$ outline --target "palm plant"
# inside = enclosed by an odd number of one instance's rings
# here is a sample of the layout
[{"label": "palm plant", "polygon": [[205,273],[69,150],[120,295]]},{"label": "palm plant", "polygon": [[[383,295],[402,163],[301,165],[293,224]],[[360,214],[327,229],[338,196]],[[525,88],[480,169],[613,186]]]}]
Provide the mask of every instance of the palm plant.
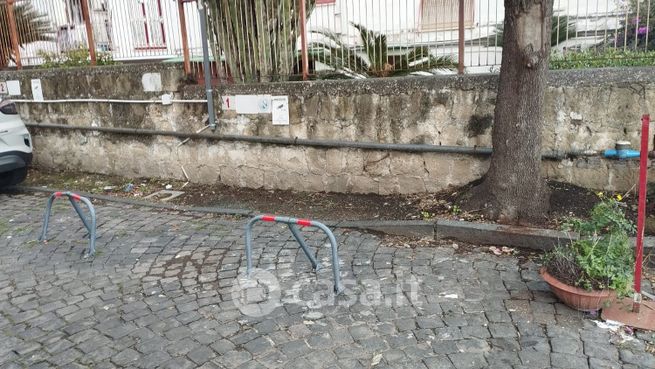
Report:
[{"label": "palm plant", "polygon": [[[282,80],[293,74],[298,65],[297,44],[300,33],[299,4],[297,0],[203,0],[207,3],[209,25],[214,55],[224,55],[226,68],[231,77],[243,82],[257,82],[269,80]],[[306,0],[306,12],[308,19],[317,0]]]},{"label": "palm plant", "polygon": [[[576,32],[575,22],[569,20],[568,16],[561,17],[561,16],[554,15],[552,18],[551,46],[555,46],[560,43],[576,36]],[[487,38],[487,46],[503,46],[503,24],[501,24],[496,26],[495,32]]]},{"label": "palm plant", "polygon": [[[37,11],[29,2],[16,4],[14,7],[14,14],[17,26],[18,42],[21,47],[26,44],[38,41],[53,41],[52,30],[47,16]],[[5,69],[8,65],[10,60],[13,61],[14,57],[10,39],[9,21],[6,4],[0,3],[0,69]]]},{"label": "palm plant", "polygon": [[[429,72],[433,70],[453,70],[457,68],[457,63],[448,56],[435,57],[431,53],[429,48],[425,46],[415,47],[408,50],[389,48],[385,34],[372,31],[361,25],[352,23],[358,31],[363,50],[363,56],[360,48],[347,45],[338,34],[326,30],[312,31],[316,34],[321,36],[322,40],[310,42],[309,48],[309,59],[313,64],[322,63],[332,68],[331,72],[322,73],[322,77],[336,77],[357,78],[382,77],[406,75],[417,72]],[[397,50],[402,52],[397,54]]]}]

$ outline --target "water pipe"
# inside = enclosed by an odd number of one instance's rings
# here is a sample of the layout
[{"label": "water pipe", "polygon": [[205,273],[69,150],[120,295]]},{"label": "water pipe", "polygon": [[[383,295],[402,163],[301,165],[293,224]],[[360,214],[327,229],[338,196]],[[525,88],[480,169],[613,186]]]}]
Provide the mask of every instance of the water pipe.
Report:
[{"label": "water pipe", "polygon": [[615,149],[608,149],[603,152],[603,156],[606,158],[623,160],[627,159],[640,158],[640,151],[630,149],[630,142],[626,141],[617,141]]}]

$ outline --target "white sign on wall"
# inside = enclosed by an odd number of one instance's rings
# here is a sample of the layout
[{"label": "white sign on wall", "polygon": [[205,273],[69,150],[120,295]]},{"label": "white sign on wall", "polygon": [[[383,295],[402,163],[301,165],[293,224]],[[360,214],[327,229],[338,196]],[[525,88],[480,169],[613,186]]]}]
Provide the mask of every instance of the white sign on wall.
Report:
[{"label": "white sign on wall", "polygon": [[240,114],[264,114],[271,113],[271,95],[235,95],[235,103],[236,112]]},{"label": "white sign on wall", "polygon": [[0,81],[0,94],[8,94],[8,91],[6,82],[2,81]]},{"label": "white sign on wall", "polygon": [[8,94],[13,96],[17,96],[21,95],[20,82],[21,81],[15,80],[11,80],[6,82],[7,86]]},{"label": "white sign on wall", "polygon": [[43,93],[40,79],[32,79],[31,82],[31,87],[33,99],[35,101],[44,101]]},{"label": "white sign on wall", "polygon": [[144,92],[159,92],[163,90],[162,84],[161,73],[144,73],[142,76],[142,85]]},{"label": "white sign on wall", "polygon": [[272,116],[272,125],[289,125],[289,109],[288,96],[272,96],[271,100]]}]

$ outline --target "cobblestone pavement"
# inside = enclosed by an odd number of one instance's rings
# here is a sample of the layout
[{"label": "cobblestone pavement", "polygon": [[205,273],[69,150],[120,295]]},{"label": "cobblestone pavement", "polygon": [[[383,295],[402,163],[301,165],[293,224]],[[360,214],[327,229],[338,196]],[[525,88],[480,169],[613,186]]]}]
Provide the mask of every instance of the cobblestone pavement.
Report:
[{"label": "cobblestone pavement", "polygon": [[[102,203],[98,204],[98,253],[92,260],[81,257],[87,245],[82,225],[65,201],[56,202],[47,245],[37,243],[45,197],[33,195],[0,195],[0,367],[65,367],[266,368],[523,368],[655,368],[655,358],[648,353],[644,339],[622,342],[581,315],[557,303],[537,274],[537,265],[510,256],[499,257],[484,253],[457,256],[452,248],[401,248],[382,245],[376,236],[354,232],[335,232],[340,243],[341,273],[347,288],[345,295],[330,302],[332,277],[329,266],[314,274],[285,226],[260,223],[255,229],[255,266],[274,275],[281,285],[268,288],[271,295],[279,294],[282,303],[265,316],[252,316],[244,303],[262,300],[233,292],[244,263],[243,221]],[[306,232],[310,243],[318,246],[318,259],[327,267],[330,249],[321,233]]]}]

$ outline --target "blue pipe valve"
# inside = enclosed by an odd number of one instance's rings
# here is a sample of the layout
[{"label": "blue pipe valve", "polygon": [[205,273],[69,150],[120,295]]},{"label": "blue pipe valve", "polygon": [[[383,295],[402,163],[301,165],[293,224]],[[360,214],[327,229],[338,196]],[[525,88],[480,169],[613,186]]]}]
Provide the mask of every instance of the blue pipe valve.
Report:
[{"label": "blue pipe valve", "polygon": [[637,150],[630,149],[630,142],[626,141],[620,141],[616,143],[615,149],[608,149],[603,152],[604,157],[612,159],[617,159],[622,160],[639,158],[641,153]]}]

